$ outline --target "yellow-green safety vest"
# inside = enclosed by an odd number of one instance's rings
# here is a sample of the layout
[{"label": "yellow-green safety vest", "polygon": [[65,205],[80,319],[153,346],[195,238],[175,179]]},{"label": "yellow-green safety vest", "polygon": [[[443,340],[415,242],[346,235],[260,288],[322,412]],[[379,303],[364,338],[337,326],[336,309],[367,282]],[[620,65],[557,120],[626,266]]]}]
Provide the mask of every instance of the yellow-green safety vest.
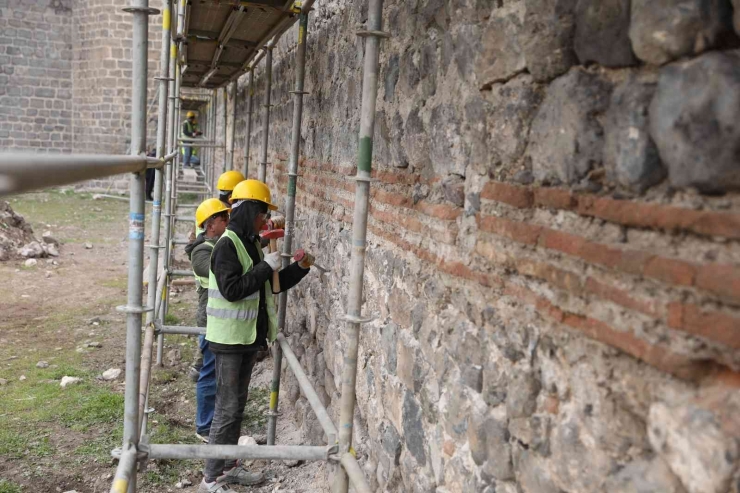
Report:
[{"label": "yellow-green safety vest", "polygon": [[[206,340],[217,343],[232,345],[240,344],[249,345],[255,342],[257,332],[256,328],[259,308],[259,290],[243,299],[235,302],[231,302],[225,299],[218,288],[214,273],[211,268],[209,275]],[[268,318],[267,340],[272,343],[277,338],[277,319],[270,281],[265,282],[266,307]],[[253,268],[253,263],[240,238],[232,231],[227,229],[218,241],[222,241],[227,236],[236,247],[238,258],[242,266],[242,276]],[[261,246],[255,242],[261,260],[263,257]]]},{"label": "yellow-green safety vest", "polygon": [[[208,289],[209,285],[209,277],[202,276],[198,276],[193,269],[194,276],[196,281],[196,283],[200,288]],[[211,250],[212,251],[215,245],[207,241],[205,243]]]}]

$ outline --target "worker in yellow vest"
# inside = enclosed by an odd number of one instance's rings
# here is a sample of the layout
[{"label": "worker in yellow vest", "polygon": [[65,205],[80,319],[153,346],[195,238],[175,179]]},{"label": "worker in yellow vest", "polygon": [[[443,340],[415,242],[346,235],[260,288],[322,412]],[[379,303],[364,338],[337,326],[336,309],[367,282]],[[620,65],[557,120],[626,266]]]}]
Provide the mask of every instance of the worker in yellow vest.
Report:
[{"label": "worker in yellow vest", "polygon": [[[244,408],[247,400],[248,388],[257,352],[277,338],[277,319],[271,283],[273,272],[279,269],[281,255],[277,252],[263,255],[259,233],[277,207],[272,203],[269,187],[258,180],[245,180],[236,186],[230,199],[232,208],[229,225],[213,249],[208,282],[207,325],[206,339],[215,358],[217,388],[214,419],[211,426],[209,444],[236,445],[239,437]],[[232,491],[228,484],[256,485],[265,480],[263,473],[250,473],[234,460],[208,459],[205,466],[204,478],[198,489],[198,493],[224,493]],[[293,264],[279,272],[279,281],[282,291],[292,288],[308,274],[311,265]]]},{"label": "worker in yellow vest", "polygon": [[[190,259],[196,281],[198,297],[198,305],[196,313],[196,323],[198,327],[206,327],[207,318],[206,313],[208,298],[210,262],[211,254],[215,244],[224,232],[228,224],[230,207],[215,198],[210,198],[201,203],[195,211],[196,224],[204,230],[193,242],[186,246],[185,251]],[[202,334],[199,338],[199,349],[202,356],[195,371],[196,391],[196,413],[195,424],[197,437],[207,443],[214,412],[216,391],[215,368],[215,358],[209,348],[208,342]]]},{"label": "worker in yellow vest", "polygon": [[[193,139],[202,135],[197,122],[195,112],[189,110],[186,115],[186,120],[183,122],[181,130],[181,138]],[[182,149],[183,157],[183,168],[195,167],[200,165],[200,161],[198,155],[198,149],[191,146],[183,145]]]}]

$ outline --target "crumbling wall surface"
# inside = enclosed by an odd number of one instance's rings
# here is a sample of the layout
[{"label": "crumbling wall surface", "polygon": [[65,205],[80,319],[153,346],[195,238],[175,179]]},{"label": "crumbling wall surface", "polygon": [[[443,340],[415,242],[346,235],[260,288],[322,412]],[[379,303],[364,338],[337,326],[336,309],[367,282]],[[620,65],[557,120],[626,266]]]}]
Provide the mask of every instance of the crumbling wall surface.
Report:
[{"label": "crumbling wall surface", "polygon": [[72,29],[71,0],[0,0],[0,147],[27,150],[59,152],[70,152],[73,132],[72,123]]},{"label": "crumbling wall surface", "polygon": [[[730,0],[511,0],[497,1],[387,0],[383,24],[392,37],[382,43],[365,287],[365,313],[377,317],[361,329],[354,444],[369,479],[378,491],[538,493],[632,492],[725,493],[740,490],[740,378],[740,196],[740,56]],[[312,250],[332,272],[322,277],[313,274],[291,293],[286,334],[337,421],[346,338],[342,315],[348,290],[355,169],[364,41],[354,35],[366,20],[365,2],[319,1],[311,15],[298,199],[298,246]],[[292,109],[294,29],[276,47],[269,180],[284,201]],[[288,370],[282,388],[309,441],[321,443],[322,433]],[[257,72],[256,100],[263,101],[264,84],[261,69]],[[260,131],[257,123],[252,136],[252,170]]]}]

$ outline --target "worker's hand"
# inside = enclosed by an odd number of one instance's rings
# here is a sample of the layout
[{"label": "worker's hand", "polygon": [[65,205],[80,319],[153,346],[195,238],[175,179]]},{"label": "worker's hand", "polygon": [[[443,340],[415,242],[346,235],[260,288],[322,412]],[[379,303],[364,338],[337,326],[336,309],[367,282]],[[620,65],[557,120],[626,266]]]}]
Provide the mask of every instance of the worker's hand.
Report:
[{"label": "worker's hand", "polygon": [[273,252],[264,256],[264,261],[269,264],[273,271],[277,271],[279,269],[280,261],[280,252]]},{"label": "worker's hand", "polygon": [[315,257],[309,253],[305,252],[302,259],[298,262],[299,266],[304,269],[308,269],[313,265],[315,261]]},{"label": "worker's hand", "polygon": [[274,217],[270,220],[271,224],[271,229],[284,229],[285,223],[285,217],[283,216],[276,216],[278,217]]}]

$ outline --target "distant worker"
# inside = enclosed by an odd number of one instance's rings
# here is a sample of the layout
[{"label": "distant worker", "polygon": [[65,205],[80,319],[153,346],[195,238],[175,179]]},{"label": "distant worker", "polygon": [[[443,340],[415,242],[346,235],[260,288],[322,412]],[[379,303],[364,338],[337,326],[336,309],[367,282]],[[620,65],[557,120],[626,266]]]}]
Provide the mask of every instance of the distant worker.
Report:
[{"label": "distant worker", "polygon": [[[272,204],[270,190],[265,184],[256,180],[245,180],[236,186],[231,197],[232,210],[228,227],[215,246],[211,258],[208,293],[206,338],[215,357],[217,391],[214,417],[211,428],[209,445],[237,445],[252,372],[258,350],[275,341],[277,334],[277,319],[270,280],[280,264],[280,252],[263,255],[259,233],[270,217],[270,211],[278,208]],[[264,474],[250,472],[234,460],[208,459],[205,465],[204,476],[197,493],[224,493],[233,491],[228,484],[256,485],[265,481]],[[310,265],[293,264],[279,272],[280,287],[284,291],[293,287],[309,273]]]},{"label": "distant worker", "polygon": [[[210,260],[214,246],[228,225],[230,207],[216,198],[210,198],[201,203],[196,210],[195,215],[197,225],[203,228],[204,232],[199,235],[194,242],[187,245],[185,250],[191,262],[196,281],[198,297],[198,305],[196,313],[196,323],[198,327],[206,327],[207,318],[206,311],[208,299]],[[197,437],[207,443],[214,412],[216,391],[215,368],[215,361],[213,353],[208,349],[208,342],[202,334],[199,338],[199,348],[202,355],[202,362],[197,374],[196,395],[197,406],[195,424]]]},{"label": "distant worker", "polygon": [[[199,128],[194,111],[187,111],[186,118],[182,125],[182,131],[181,138],[193,139],[203,134],[199,129]],[[183,146],[183,168],[195,167],[200,165],[200,162],[197,149],[194,150],[192,146]]]}]

